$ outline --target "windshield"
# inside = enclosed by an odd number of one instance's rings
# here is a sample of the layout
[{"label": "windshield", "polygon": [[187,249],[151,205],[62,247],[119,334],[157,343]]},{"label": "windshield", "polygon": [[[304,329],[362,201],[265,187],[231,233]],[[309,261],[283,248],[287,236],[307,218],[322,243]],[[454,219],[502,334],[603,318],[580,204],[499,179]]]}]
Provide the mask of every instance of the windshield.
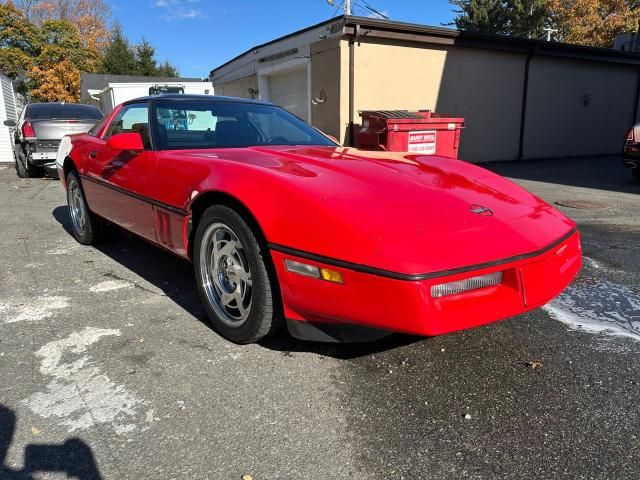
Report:
[{"label": "windshield", "polygon": [[31,120],[62,119],[95,120],[100,120],[103,116],[99,109],[93,106],[88,105],[72,104],[51,103],[49,104],[31,104],[26,107],[25,118]]},{"label": "windshield", "polygon": [[336,146],[334,142],[305,122],[281,108],[273,106],[239,102],[222,102],[213,100],[157,101],[154,116],[157,128],[157,148],[162,150],[173,149],[238,148],[261,145],[301,145]]}]

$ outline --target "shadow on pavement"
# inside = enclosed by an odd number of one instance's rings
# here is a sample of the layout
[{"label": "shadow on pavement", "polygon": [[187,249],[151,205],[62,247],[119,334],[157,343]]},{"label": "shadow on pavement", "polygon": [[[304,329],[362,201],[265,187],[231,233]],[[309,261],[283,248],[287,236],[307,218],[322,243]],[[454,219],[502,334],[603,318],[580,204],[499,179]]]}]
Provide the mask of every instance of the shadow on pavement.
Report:
[{"label": "shadow on pavement", "polygon": [[354,359],[389,351],[421,341],[429,341],[426,338],[402,334],[393,334],[379,340],[365,343],[327,343],[309,342],[298,340],[288,335],[286,331],[258,342],[262,347],[288,354],[301,352],[304,353],[312,353],[328,357],[344,360]]},{"label": "shadow on pavement", "polygon": [[102,479],[90,447],[80,439],[75,438],[69,439],[61,444],[30,444],[26,446],[24,456],[24,467],[18,470],[10,468],[6,463],[7,454],[12,442],[16,426],[16,415],[12,410],[0,404],[0,480],[26,480],[36,478],[33,474],[51,473],[64,474],[70,478],[76,478],[80,480],[98,480]]},{"label": "shadow on pavement", "polygon": [[[101,252],[156,287],[185,311],[211,329],[205,311],[200,302],[196,287],[192,265],[172,254],[150,244],[128,232],[120,230],[121,234],[111,241],[100,244],[95,247]],[[340,359],[351,359],[365,356],[407,345],[424,339],[407,335],[394,334],[375,342],[356,344],[340,344],[305,342],[293,338],[284,331],[259,343],[262,347],[285,353],[292,352],[309,352]],[[67,206],[58,206],[51,213],[69,235],[73,236]],[[112,273],[102,274],[106,277],[128,281]]]},{"label": "shadow on pavement", "polygon": [[640,183],[632,175],[629,169],[623,166],[621,156],[607,156],[605,157],[582,157],[558,159],[527,160],[519,161],[483,163],[479,165],[505,177],[564,185],[628,193],[635,193],[640,194]]}]

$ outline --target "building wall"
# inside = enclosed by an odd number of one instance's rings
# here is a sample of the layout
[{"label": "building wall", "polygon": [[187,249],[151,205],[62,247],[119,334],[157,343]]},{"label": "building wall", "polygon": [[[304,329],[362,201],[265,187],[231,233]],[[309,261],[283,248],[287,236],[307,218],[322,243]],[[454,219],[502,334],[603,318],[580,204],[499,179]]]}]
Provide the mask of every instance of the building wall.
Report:
[{"label": "building wall", "polygon": [[[460,157],[473,162],[519,159],[523,99],[527,54],[451,45],[440,45],[363,37],[354,46],[354,117],[356,133],[360,122],[358,110],[393,109],[430,109],[440,113],[464,117],[467,125],[461,136]],[[534,55],[530,62],[522,158],[532,158],[619,153],[625,131],[632,125],[640,76],[636,66],[613,63]],[[334,37],[310,43],[311,120],[316,127],[346,143],[349,137],[349,41]],[[249,97],[249,88],[258,91],[256,75],[250,75],[230,82],[216,84],[216,94]]]},{"label": "building wall", "polygon": [[16,109],[16,102],[11,79],[0,73],[0,163],[13,163],[13,137],[11,129],[2,123],[6,120],[17,120],[19,112]]},{"label": "building wall", "polygon": [[536,158],[620,153],[625,133],[634,121],[636,90],[638,86],[638,72],[636,67],[603,63],[543,57],[534,57],[531,62],[524,140],[524,158]]},{"label": "building wall", "polygon": [[462,134],[460,157],[473,161],[516,159],[518,152],[525,55],[456,47],[367,40],[355,48],[355,122],[360,123],[357,110],[398,109],[430,109],[437,112],[465,118],[467,127]]},{"label": "building wall", "polygon": [[348,84],[345,90],[341,84],[342,61],[341,42],[335,39],[324,40],[311,45],[311,114],[312,124],[327,134],[334,136],[342,142],[347,121],[341,120],[341,104],[343,96],[348,94]]},{"label": "building wall", "polygon": [[[256,75],[250,75],[227,83],[215,84],[215,95],[230,96],[245,98],[258,98],[258,84]],[[250,94],[249,89],[253,89],[254,97]]]}]

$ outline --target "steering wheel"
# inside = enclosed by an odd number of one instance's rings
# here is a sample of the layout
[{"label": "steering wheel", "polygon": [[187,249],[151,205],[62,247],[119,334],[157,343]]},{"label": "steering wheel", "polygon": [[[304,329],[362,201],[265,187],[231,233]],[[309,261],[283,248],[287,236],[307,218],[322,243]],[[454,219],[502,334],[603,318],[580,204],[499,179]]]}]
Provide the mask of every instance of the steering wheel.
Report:
[{"label": "steering wheel", "polygon": [[273,144],[283,143],[284,144],[289,144],[290,142],[288,139],[282,136],[275,136],[267,138],[265,143],[270,145]]}]

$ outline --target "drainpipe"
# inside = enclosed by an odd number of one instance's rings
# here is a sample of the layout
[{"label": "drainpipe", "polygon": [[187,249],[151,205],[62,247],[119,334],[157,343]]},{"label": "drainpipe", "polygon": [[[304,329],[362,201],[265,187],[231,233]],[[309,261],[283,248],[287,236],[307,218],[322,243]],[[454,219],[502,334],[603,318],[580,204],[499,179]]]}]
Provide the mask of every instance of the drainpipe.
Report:
[{"label": "drainpipe", "polygon": [[524,156],[524,140],[526,124],[526,115],[528,94],[529,74],[531,60],[535,54],[535,47],[526,57],[524,74],[522,99],[521,114],[520,124],[519,143],[519,147],[518,160],[522,160]]},{"label": "drainpipe", "polygon": [[349,42],[349,114],[348,137],[348,146],[354,146],[355,135],[354,128],[355,117],[354,113],[355,103],[354,93],[355,89],[355,44],[359,36],[360,30],[360,26],[358,23],[355,27],[355,32],[353,37]]}]

